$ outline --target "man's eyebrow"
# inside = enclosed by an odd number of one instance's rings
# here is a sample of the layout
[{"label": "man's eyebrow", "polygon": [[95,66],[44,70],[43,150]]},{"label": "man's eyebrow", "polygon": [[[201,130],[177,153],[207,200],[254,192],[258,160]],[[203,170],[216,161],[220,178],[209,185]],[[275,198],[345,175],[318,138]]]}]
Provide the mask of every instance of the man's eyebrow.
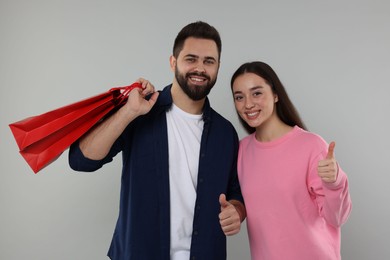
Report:
[{"label": "man's eyebrow", "polygon": [[187,57],[199,58],[199,56],[192,54],[188,54],[184,56]]},{"label": "man's eyebrow", "polygon": [[212,60],[216,61],[217,59],[215,57],[211,56],[206,56],[205,59],[208,60]]},{"label": "man's eyebrow", "polygon": [[[208,60],[212,60],[216,61],[217,59],[215,57],[211,56],[207,56],[203,59]],[[188,54],[183,57],[199,58],[199,56],[197,55],[192,54]]]}]

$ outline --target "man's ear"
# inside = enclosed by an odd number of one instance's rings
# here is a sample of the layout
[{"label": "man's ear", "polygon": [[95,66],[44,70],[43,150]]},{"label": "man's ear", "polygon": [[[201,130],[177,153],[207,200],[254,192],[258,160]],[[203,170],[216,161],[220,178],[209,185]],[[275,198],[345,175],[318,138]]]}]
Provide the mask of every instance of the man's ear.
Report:
[{"label": "man's ear", "polygon": [[173,71],[174,73],[176,66],[177,62],[176,58],[172,55],[170,57],[170,61],[169,59],[170,63],[171,71]]}]

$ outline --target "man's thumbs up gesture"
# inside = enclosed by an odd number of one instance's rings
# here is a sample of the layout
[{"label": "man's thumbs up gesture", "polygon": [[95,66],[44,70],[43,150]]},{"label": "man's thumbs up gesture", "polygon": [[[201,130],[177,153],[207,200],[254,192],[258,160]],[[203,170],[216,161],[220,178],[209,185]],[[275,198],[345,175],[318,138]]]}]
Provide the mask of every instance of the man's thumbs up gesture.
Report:
[{"label": "man's thumbs up gesture", "polygon": [[221,194],[219,198],[219,202],[221,207],[221,211],[219,215],[220,223],[222,229],[225,235],[232,235],[237,234],[240,230],[241,222],[240,215],[237,210],[235,206],[233,204],[226,200],[226,198],[225,194]]},{"label": "man's thumbs up gesture", "polygon": [[335,158],[334,152],[335,146],[335,142],[331,142],[329,145],[328,151],[327,155],[325,159],[319,161],[318,166],[318,174],[322,181],[329,183],[332,183],[336,181],[338,172],[338,167],[337,162]]}]

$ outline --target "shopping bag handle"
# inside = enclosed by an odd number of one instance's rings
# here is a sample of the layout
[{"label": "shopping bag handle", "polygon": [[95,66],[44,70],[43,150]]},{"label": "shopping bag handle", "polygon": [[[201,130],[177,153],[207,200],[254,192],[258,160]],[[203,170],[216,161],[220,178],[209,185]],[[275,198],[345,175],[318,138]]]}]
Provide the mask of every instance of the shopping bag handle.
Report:
[{"label": "shopping bag handle", "polygon": [[124,104],[127,100],[128,97],[130,93],[133,89],[138,88],[142,89],[142,84],[138,82],[136,82],[128,86],[120,87],[115,87],[110,89],[110,92],[115,92],[119,91],[120,94],[116,97],[115,98],[114,103],[115,101],[116,106],[120,106]]}]

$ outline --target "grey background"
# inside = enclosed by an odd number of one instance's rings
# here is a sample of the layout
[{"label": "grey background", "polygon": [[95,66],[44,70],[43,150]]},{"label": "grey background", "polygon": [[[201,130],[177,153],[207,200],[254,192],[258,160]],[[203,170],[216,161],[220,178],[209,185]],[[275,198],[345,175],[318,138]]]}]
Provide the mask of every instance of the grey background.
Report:
[{"label": "grey background", "polygon": [[[223,40],[222,62],[218,81],[210,96],[213,106],[236,126],[241,138],[244,134],[235,114],[229,87],[230,76],[239,65],[246,61],[262,60],[268,63],[276,70],[310,130],[321,135],[328,141],[336,140],[336,156],[349,177],[353,208],[349,221],[342,228],[342,259],[390,259],[389,232],[390,207],[389,182],[389,121],[390,29],[390,1],[334,1],[257,1],[171,1],[35,0],[0,0],[0,100],[1,119],[0,135],[0,260],[104,260],[108,249],[118,212],[120,177],[120,157],[98,172],[90,174],[78,174],[71,171],[67,164],[67,151],[55,162],[35,175],[19,154],[7,124],[69,104],[102,92],[112,87],[130,84],[139,77],[146,77],[159,89],[171,82],[173,75],[169,68],[169,59],[174,38],[179,30],[190,21],[203,20],[215,26],[220,32]],[[245,225],[239,235],[228,239],[229,260],[250,259]]]}]

